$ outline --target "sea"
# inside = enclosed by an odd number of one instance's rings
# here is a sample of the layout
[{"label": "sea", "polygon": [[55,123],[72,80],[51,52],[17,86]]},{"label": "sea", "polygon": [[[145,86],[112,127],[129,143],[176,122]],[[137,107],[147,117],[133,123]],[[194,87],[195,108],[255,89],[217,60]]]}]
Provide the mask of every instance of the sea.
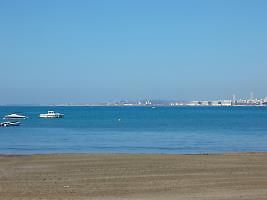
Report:
[{"label": "sea", "polygon": [[[187,154],[225,153],[234,152],[267,152],[267,107],[157,107],[108,107],[72,106],[43,107],[39,106],[31,107],[23,106],[19,107],[13,106],[1,106],[0,111],[1,122],[6,114],[17,113],[25,115],[29,118],[21,120],[21,125],[17,127],[0,127],[0,154],[17,155],[34,154],[67,153],[132,153]],[[45,119],[39,118],[39,114],[43,113],[47,113],[48,109],[65,114],[64,118],[60,119]]]}]

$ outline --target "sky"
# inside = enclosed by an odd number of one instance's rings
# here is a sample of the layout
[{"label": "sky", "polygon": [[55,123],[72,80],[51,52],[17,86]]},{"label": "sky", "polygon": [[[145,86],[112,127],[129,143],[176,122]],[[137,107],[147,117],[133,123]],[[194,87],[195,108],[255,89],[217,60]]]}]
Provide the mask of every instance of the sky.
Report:
[{"label": "sky", "polygon": [[160,0],[23,0],[0,0],[0,104],[39,104],[62,103],[76,103],[147,99],[176,100],[191,100],[222,99],[231,98],[234,93],[239,98],[248,96],[253,91],[256,97],[267,97],[266,75],[267,71],[267,1],[263,0]]}]

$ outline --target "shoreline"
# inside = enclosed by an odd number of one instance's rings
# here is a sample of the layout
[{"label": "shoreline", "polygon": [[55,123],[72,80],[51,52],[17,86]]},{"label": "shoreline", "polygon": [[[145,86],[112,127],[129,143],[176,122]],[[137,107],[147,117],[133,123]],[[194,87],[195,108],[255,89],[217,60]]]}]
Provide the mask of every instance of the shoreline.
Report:
[{"label": "shoreline", "polygon": [[19,157],[23,156],[27,157],[32,156],[51,156],[55,155],[60,156],[90,156],[113,155],[125,155],[132,156],[130,155],[136,156],[140,155],[145,155],[149,156],[149,155],[153,156],[154,155],[162,156],[169,155],[184,156],[211,155],[209,156],[216,155],[218,156],[223,155],[252,155],[259,154],[257,155],[263,154],[267,156],[267,151],[255,151],[257,152],[249,151],[245,151],[243,152],[224,152],[204,153],[122,153],[114,152],[109,153],[109,152],[104,153],[100,152],[100,153],[91,152],[83,153],[84,152],[78,153],[67,153],[69,152],[63,153],[53,153],[55,152],[49,153],[35,153],[23,154],[19,154],[9,153],[11,154],[5,153],[0,153],[0,158],[3,157],[14,157],[18,156]]},{"label": "shoreline", "polygon": [[234,153],[223,154],[46,154],[24,155],[0,155],[0,199],[27,199],[31,200],[40,199],[68,199],[83,200],[87,199],[104,200],[127,199],[150,200],[154,199],[158,200],[163,199],[171,200],[182,199],[218,200],[227,199],[244,200],[253,199],[262,200],[267,198],[267,152],[258,152]]},{"label": "shoreline", "polygon": [[118,152],[112,153],[107,152],[105,153],[89,153],[91,152],[85,153],[43,153],[23,154],[17,154],[9,153],[11,154],[0,153],[0,158],[3,157],[22,157],[41,156],[39,157],[46,156],[74,156],[72,157],[81,156],[129,156],[219,156],[244,155],[249,155],[247,156],[254,155],[266,155],[267,157],[267,151],[263,151],[261,152],[230,152],[202,153],[116,153]]}]

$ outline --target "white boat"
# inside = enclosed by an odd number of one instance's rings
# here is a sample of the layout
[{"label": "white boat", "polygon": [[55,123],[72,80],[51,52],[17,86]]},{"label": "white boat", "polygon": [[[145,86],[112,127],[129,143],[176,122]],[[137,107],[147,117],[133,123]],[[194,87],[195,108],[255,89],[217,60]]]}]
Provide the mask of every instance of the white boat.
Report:
[{"label": "white boat", "polygon": [[6,127],[11,126],[19,126],[21,123],[17,121],[15,122],[6,122],[0,123],[0,126]]},{"label": "white boat", "polygon": [[14,113],[12,114],[7,115],[2,119],[24,119],[27,117],[22,115],[21,115]]},{"label": "white boat", "polygon": [[53,112],[55,111],[48,111],[48,113],[44,114],[40,114],[40,118],[63,118],[64,116],[64,114]]}]

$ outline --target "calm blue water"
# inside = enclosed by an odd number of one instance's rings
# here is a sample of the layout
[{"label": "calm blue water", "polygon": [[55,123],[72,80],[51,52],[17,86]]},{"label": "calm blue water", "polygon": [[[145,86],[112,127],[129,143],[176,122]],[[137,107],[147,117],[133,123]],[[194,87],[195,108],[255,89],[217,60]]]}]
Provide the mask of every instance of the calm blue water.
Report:
[{"label": "calm blue water", "polygon": [[[252,152],[267,151],[267,107],[157,107],[155,110],[150,107],[41,107],[0,107],[0,116],[15,112],[27,115],[29,118],[22,121],[22,125],[18,127],[0,127],[0,154],[25,154],[48,153],[163,153],[211,153],[234,152]],[[65,118],[61,119],[42,119],[38,118],[40,113],[45,113],[49,110],[54,110],[65,114]]]}]

